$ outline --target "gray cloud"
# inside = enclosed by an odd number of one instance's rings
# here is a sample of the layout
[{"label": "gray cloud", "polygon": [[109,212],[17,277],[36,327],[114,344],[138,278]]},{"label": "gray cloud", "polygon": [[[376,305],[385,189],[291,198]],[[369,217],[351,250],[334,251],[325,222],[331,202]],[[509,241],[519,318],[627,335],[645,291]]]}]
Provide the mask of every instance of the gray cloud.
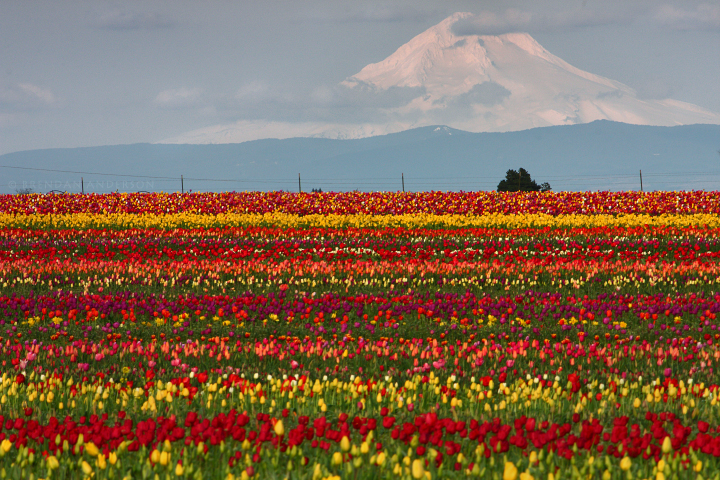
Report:
[{"label": "gray cloud", "polygon": [[135,30],[149,30],[161,28],[165,28],[173,26],[173,22],[169,19],[155,12],[127,12],[118,10],[114,10],[100,15],[95,22],[96,26],[103,29],[120,31]]},{"label": "gray cloud", "polygon": [[59,105],[59,100],[55,94],[49,89],[26,82],[9,85],[0,84],[0,105],[6,108],[10,107],[16,110],[35,109],[45,107],[54,107]]},{"label": "gray cloud", "polygon": [[27,125],[30,118],[37,115],[64,107],[67,103],[51,90],[28,82],[12,84],[5,84],[0,81],[0,129],[6,130]]},{"label": "gray cloud", "polygon": [[[478,115],[473,106],[480,105],[489,108],[502,103],[507,98],[511,95],[510,91],[498,83],[490,81],[486,81],[473,86],[469,91],[455,97],[448,98],[444,97],[434,102],[434,104],[444,104],[444,108],[437,110],[433,110],[432,114],[436,122],[443,123],[449,123],[455,121],[459,118],[470,118]],[[488,114],[493,115],[489,112],[485,112],[486,119]]]},{"label": "gray cloud", "polygon": [[511,92],[501,85],[491,81],[487,81],[482,83],[474,85],[472,89],[465,93],[458,96],[456,102],[459,104],[467,104],[471,105],[476,104],[481,104],[490,107],[502,103],[504,99],[510,96]]},{"label": "gray cloud", "polygon": [[611,91],[597,93],[596,97],[597,99],[610,98],[614,97],[617,98],[622,98],[624,95],[623,91],[619,90],[609,90]]},{"label": "gray cloud", "polygon": [[339,11],[331,11],[327,10],[311,12],[308,16],[310,20],[325,22],[354,23],[392,23],[409,21],[414,22],[424,22],[436,18],[439,13],[437,9],[419,9],[411,5],[370,5],[361,3],[353,7]]},{"label": "gray cloud", "polygon": [[225,103],[224,107],[217,106],[219,111],[227,119],[256,119],[293,122],[300,121],[355,122],[390,120],[388,109],[404,106],[414,99],[427,93],[423,87],[393,87],[384,90],[355,79],[348,79],[354,86],[337,85],[333,86],[322,85],[310,91],[293,91],[277,86],[272,86],[265,82],[255,81],[241,87],[228,106],[227,99],[222,99],[217,105]]},{"label": "gray cloud", "polygon": [[255,101],[267,98],[267,97],[270,92],[267,83],[258,80],[247,83],[239,88],[235,95],[235,99],[246,101]]},{"label": "gray cloud", "polygon": [[720,30],[720,5],[701,4],[696,6],[694,10],[688,10],[676,7],[670,5],[666,5],[658,9],[653,18],[658,23],[664,26],[679,30]]},{"label": "gray cloud", "polygon": [[453,33],[460,36],[471,35],[497,35],[514,32],[520,32],[557,31],[561,30],[618,23],[628,23],[634,19],[634,15],[618,10],[596,11],[584,9],[545,14],[541,14],[517,9],[508,9],[501,13],[483,12],[457,21],[452,28]]},{"label": "gray cloud", "polygon": [[460,19],[453,25],[452,29],[453,33],[460,36],[469,35],[495,35],[517,31],[526,30],[533,17],[533,13],[513,9],[509,9],[499,15],[492,12],[483,12],[471,17]]},{"label": "gray cloud", "polygon": [[162,91],[155,97],[154,104],[163,108],[172,108],[193,107],[199,105],[201,99],[202,89],[198,88],[190,88],[182,87],[175,89],[170,89]]},{"label": "gray cloud", "polygon": [[401,87],[393,86],[387,89],[380,89],[370,84],[352,78],[348,80],[357,83],[352,87],[339,86],[334,88],[331,103],[340,107],[357,107],[362,106],[372,108],[390,108],[399,107],[405,105],[415,98],[423,95],[427,92],[424,87]]},{"label": "gray cloud", "polygon": [[17,85],[25,94],[43,103],[48,104],[53,104],[56,102],[56,98],[52,91],[29,83],[21,83]]}]

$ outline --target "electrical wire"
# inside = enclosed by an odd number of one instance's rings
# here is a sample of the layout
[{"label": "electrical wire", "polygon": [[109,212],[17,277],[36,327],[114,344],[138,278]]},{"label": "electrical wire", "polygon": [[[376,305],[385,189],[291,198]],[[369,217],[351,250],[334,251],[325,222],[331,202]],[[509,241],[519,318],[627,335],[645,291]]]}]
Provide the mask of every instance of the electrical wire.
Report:
[{"label": "electrical wire", "polygon": [[[542,180],[551,180],[555,186],[614,186],[637,185],[636,174],[579,174],[577,175],[556,175],[544,176]],[[482,176],[442,177],[415,177],[411,176],[404,176],[406,188],[423,187],[437,188],[442,187],[487,187],[494,189],[497,184],[497,177]],[[397,187],[400,182],[394,177],[330,178],[321,178],[309,177],[301,180],[306,184],[310,184],[314,186]],[[0,168],[45,172],[67,173],[120,178],[150,179],[154,182],[176,183],[182,178],[158,175],[145,175],[110,173],[0,165]],[[649,172],[642,176],[648,179],[656,179],[647,185],[697,184],[712,183],[707,178],[699,179],[686,179],[681,181],[665,180],[666,176],[674,179],[692,177],[720,177],[720,172],[661,172],[653,173]],[[297,179],[264,179],[232,178],[228,179],[193,177],[183,177],[182,180],[192,182],[210,182],[281,185],[295,185]],[[89,185],[101,182],[88,179]]]}]

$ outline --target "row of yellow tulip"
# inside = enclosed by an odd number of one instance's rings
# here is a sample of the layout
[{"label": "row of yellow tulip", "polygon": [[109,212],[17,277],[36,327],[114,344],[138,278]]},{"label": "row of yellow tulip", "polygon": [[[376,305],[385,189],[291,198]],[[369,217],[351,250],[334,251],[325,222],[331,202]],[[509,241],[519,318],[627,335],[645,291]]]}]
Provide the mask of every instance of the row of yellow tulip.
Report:
[{"label": "row of yellow tulip", "polygon": [[712,214],[674,214],[653,216],[644,214],[614,215],[610,214],[586,215],[508,214],[468,215],[443,215],[421,214],[393,215],[296,215],[276,212],[264,214],[232,214],[202,215],[189,213],[167,214],[90,214],[86,213],[68,214],[39,214],[28,215],[0,214],[0,228],[46,229],[71,228],[77,229],[134,228],[157,228],[161,229],[260,226],[271,226],[287,228],[298,227],[343,228],[391,228],[395,227],[418,228],[486,228],[490,227],[519,228],[629,227],[658,226],[686,227],[703,226],[710,228],[720,228],[720,217]]}]

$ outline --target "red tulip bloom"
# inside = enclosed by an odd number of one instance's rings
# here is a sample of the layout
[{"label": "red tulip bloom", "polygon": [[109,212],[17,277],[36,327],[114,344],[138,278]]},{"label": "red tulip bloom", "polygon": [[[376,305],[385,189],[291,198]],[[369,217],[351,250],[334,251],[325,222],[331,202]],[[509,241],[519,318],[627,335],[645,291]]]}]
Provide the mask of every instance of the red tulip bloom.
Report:
[{"label": "red tulip bloom", "polygon": [[530,432],[534,431],[536,423],[536,422],[535,418],[528,418],[526,421],[525,425],[525,429],[529,432]]}]

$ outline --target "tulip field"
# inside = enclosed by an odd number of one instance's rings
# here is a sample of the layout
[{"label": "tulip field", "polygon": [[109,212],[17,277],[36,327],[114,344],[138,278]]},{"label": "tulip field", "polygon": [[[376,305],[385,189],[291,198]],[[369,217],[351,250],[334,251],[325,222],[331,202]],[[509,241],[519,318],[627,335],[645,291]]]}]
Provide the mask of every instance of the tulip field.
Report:
[{"label": "tulip field", "polygon": [[445,479],[720,479],[720,244],[720,192],[401,193],[249,193],[0,195],[0,478],[37,479]]}]

